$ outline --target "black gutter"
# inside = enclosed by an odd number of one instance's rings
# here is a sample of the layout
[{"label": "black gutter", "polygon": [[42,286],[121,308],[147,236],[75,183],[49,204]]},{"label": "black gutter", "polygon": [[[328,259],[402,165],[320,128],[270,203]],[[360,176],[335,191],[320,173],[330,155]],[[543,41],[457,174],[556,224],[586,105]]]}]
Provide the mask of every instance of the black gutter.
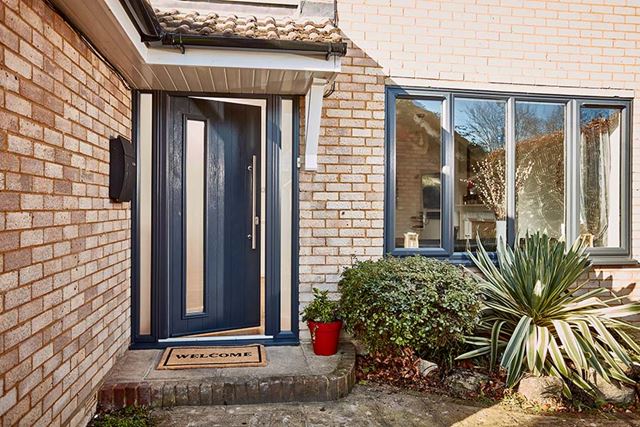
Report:
[{"label": "black gutter", "polygon": [[196,46],[219,47],[273,50],[302,51],[311,52],[324,53],[328,56],[333,55],[344,56],[346,53],[346,43],[331,43],[303,41],[255,39],[243,37],[225,36],[205,36],[192,34],[172,33],[164,33],[161,39],[161,45],[178,46]]},{"label": "black gutter", "polygon": [[347,49],[346,43],[311,42],[307,41],[254,39],[245,37],[212,35],[208,36],[203,35],[167,32],[161,27],[153,10],[146,0],[120,0],[139,33],[143,42],[153,45],[172,46],[179,47],[184,54],[185,46],[208,47],[219,47],[270,50],[280,50],[319,53],[323,53],[328,57],[333,55],[345,57]]}]

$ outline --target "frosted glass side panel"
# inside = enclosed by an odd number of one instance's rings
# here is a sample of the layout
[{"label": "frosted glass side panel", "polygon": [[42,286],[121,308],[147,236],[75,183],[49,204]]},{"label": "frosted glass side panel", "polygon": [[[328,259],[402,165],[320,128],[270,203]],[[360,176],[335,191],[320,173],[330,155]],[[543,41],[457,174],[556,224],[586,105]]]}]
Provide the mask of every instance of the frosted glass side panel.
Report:
[{"label": "frosted glass side panel", "polygon": [[139,229],[138,233],[139,249],[139,335],[151,335],[151,276],[152,258],[151,254],[152,230],[152,135],[152,104],[153,98],[152,94],[140,94],[139,100],[138,119],[139,127],[137,139],[139,162],[139,191],[137,205],[139,216]]},{"label": "frosted glass side panel", "polygon": [[186,314],[192,314],[204,312],[204,190],[205,168],[205,122],[195,120],[187,120],[187,125],[185,147],[185,203],[186,225]]},{"label": "frosted glass side panel", "polygon": [[280,256],[281,316],[281,331],[290,331],[292,326],[291,311],[291,293],[292,279],[291,275],[292,237],[291,233],[292,227],[293,193],[293,122],[293,100],[282,100],[280,164],[279,179],[281,223],[280,232]]}]

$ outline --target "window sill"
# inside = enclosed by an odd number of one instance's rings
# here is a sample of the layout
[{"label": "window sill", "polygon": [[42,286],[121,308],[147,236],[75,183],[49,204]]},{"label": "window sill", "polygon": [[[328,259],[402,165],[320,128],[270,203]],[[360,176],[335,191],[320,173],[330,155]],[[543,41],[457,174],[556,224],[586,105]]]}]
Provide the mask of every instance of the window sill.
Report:
[{"label": "window sill", "polygon": [[629,256],[609,256],[611,257],[603,256],[592,256],[591,259],[592,265],[595,267],[601,267],[599,266],[607,267],[611,267],[618,266],[625,267],[636,266],[640,265],[640,261],[627,257]]},{"label": "window sill", "polygon": [[[465,252],[455,252],[450,255],[436,250],[428,249],[414,249],[410,250],[402,248],[391,251],[389,255],[397,257],[416,256],[423,256],[439,260],[444,262],[448,262],[452,264],[467,267],[473,267],[474,263]],[[497,265],[497,256],[495,252],[488,252],[490,257]]]},{"label": "window sill", "polygon": [[[413,256],[419,255],[435,259],[464,267],[474,267],[474,263],[465,252],[457,252],[450,255],[444,255],[440,253],[435,253],[430,250],[421,250],[394,250],[389,255],[398,257]],[[591,256],[592,267],[613,267],[618,266],[623,267],[640,266],[640,261],[631,258],[627,256]],[[497,266],[497,254],[494,252],[490,252],[489,255],[493,261]]]}]

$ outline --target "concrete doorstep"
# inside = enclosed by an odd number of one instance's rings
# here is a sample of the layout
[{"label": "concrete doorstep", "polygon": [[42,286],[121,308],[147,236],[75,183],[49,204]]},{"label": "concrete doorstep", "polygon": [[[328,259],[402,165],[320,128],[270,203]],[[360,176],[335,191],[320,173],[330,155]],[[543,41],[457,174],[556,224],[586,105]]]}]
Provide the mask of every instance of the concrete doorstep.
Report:
[{"label": "concrete doorstep", "polygon": [[148,406],[156,408],[180,406],[221,405],[232,405],[289,402],[319,402],[335,400],[346,396],[351,390],[355,382],[355,349],[351,343],[342,343],[336,355],[327,357],[315,355],[310,345],[305,344],[295,347],[266,347],[267,363],[265,367],[156,370],[163,350],[128,350],[107,376],[99,392],[98,411],[118,409],[127,406]]}]

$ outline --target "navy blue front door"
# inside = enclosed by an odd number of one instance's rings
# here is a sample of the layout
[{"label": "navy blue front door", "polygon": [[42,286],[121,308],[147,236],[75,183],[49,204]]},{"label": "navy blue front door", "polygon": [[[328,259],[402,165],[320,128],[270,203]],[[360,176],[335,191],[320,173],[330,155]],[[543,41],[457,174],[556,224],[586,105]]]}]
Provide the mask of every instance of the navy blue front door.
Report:
[{"label": "navy blue front door", "polygon": [[260,159],[261,111],[259,106],[185,97],[170,97],[168,128],[168,190],[169,294],[169,336],[179,336],[260,326],[260,285]]}]

